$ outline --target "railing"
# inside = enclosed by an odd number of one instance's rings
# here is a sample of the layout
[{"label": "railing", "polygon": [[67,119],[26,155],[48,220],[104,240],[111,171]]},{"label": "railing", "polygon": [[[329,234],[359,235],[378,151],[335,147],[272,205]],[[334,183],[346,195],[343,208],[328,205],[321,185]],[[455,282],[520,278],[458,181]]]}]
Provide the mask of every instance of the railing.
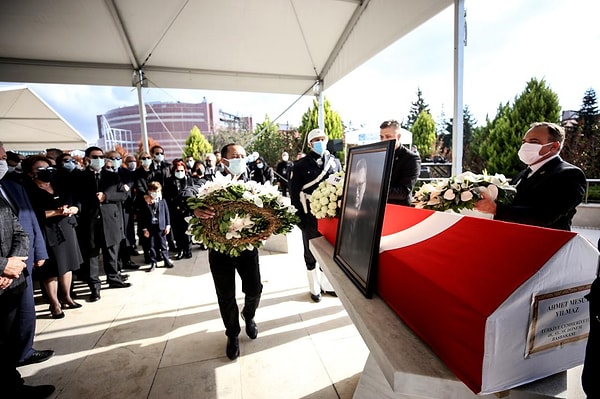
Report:
[{"label": "railing", "polygon": [[[586,205],[589,201],[589,195],[590,183],[595,184],[600,184],[600,179],[587,179],[586,184],[586,189],[583,203],[586,203]],[[600,199],[597,199],[592,202],[600,202]]]}]

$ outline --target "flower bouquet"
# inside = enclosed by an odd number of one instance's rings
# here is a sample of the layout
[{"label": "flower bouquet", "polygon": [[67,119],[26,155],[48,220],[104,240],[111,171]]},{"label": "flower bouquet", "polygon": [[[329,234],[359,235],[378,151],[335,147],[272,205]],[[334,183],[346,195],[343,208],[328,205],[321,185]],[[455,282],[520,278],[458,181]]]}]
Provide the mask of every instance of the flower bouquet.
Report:
[{"label": "flower bouquet", "polygon": [[472,210],[475,204],[481,197],[481,193],[485,191],[486,195],[500,203],[510,203],[512,200],[516,191],[514,187],[509,184],[505,176],[501,174],[489,175],[484,170],[483,174],[475,174],[471,172],[465,172],[459,175],[429,183],[425,183],[415,192],[413,202],[416,208],[429,209],[440,211],[453,211],[459,213],[464,209]]},{"label": "flower bouquet", "polygon": [[245,182],[232,179],[231,175],[223,176],[218,172],[213,181],[207,182],[196,196],[188,198],[188,206],[192,209],[207,207],[213,208],[215,217],[207,219],[201,219],[194,216],[188,218],[189,226],[188,232],[197,243],[202,243],[207,247],[231,256],[237,256],[243,251],[261,247],[267,237],[273,234],[287,234],[299,220],[296,214],[296,208],[291,205],[289,198],[283,197],[275,186],[268,184],[263,185],[254,181]]},{"label": "flower bouquet", "polygon": [[310,200],[310,212],[318,219],[339,217],[340,210],[344,185],[344,172],[337,172],[332,174],[325,180],[321,182],[311,195]]}]

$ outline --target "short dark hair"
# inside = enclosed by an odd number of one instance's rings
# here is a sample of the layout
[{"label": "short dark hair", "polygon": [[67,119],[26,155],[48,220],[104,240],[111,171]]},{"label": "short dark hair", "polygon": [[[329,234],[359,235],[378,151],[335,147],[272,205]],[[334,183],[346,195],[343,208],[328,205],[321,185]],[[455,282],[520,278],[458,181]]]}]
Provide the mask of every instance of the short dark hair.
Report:
[{"label": "short dark hair", "polygon": [[164,151],[164,148],[160,145],[155,145],[150,149],[150,153],[153,154],[155,149],[159,148]]},{"label": "short dark hair", "polygon": [[222,157],[227,159],[227,156],[230,148],[238,144],[232,143],[228,143],[230,144],[226,144],[221,150],[220,153]]},{"label": "short dark hair", "polygon": [[48,157],[41,155],[33,155],[23,160],[22,165],[22,169],[24,173],[29,173],[33,172],[33,166],[36,162],[41,161],[47,162],[49,166],[53,166],[51,161]]},{"label": "short dark hair", "polygon": [[382,122],[380,126],[380,129],[390,128],[391,127],[395,129],[399,128],[400,127],[400,123],[396,120],[387,120],[383,122]]},{"label": "short dark hair", "polygon": [[21,158],[20,158],[18,153],[11,151],[6,151],[7,161],[17,162],[17,163],[21,161]]},{"label": "short dark hair", "polygon": [[101,148],[96,146],[90,146],[92,147],[88,147],[85,151],[85,157],[89,157],[92,151],[102,151],[103,154],[104,152],[105,151]]},{"label": "short dark hair", "polygon": [[553,140],[559,142],[561,146],[564,141],[565,137],[565,132],[563,128],[559,125],[554,123],[548,122],[535,122],[530,125],[530,129],[537,127],[546,127],[549,134]]},{"label": "short dark hair", "polygon": [[[49,148],[45,150],[47,158],[54,159],[60,155],[64,153],[63,152],[61,149],[55,148]],[[48,154],[50,153],[55,153],[52,155]]]}]

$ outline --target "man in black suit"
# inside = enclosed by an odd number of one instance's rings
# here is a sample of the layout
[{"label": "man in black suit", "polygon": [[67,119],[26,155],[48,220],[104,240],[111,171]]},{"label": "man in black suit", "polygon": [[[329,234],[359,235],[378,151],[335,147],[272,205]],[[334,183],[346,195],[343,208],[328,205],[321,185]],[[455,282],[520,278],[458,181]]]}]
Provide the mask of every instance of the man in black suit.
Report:
[{"label": "man in black suit", "polygon": [[407,149],[401,145],[401,135],[403,130],[400,126],[399,122],[395,120],[389,120],[383,122],[380,126],[380,141],[395,140],[395,150],[387,202],[393,204],[411,206],[412,200],[412,191],[420,173],[420,168],[421,160],[419,155]]},{"label": "man in black suit", "polygon": [[36,318],[32,279],[33,265],[42,266],[48,257],[45,241],[33,209],[26,192],[22,186],[12,181],[4,179],[6,172],[2,165],[2,161],[6,154],[3,144],[0,142],[0,193],[12,207],[18,218],[19,222],[29,236],[30,246],[28,257],[26,261],[27,269],[27,286],[21,299],[18,312],[19,334],[18,348],[19,352],[19,366],[42,362],[55,355],[53,350],[34,350],[33,343],[35,334]]},{"label": "man in black suit", "polygon": [[104,169],[104,153],[102,149],[97,147],[88,147],[85,152],[85,158],[89,165],[82,173],[79,192],[81,204],[80,221],[80,233],[84,258],[84,268],[86,272],[91,293],[89,300],[93,302],[100,299],[99,259],[100,249],[103,253],[103,264],[109,288],[125,288],[132,285],[123,281],[119,275],[117,262],[119,245],[124,236],[121,203],[129,196],[121,183],[118,173],[111,172]]},{"label": "man in black suit", "polygon": [[576,212],[576,208],[583,200],[586,188],[586,178],[581,169],[562,160],[559,155],[565,136],[563,128],[553,123],[543,122],[538,122],[532,124],[523,139],[523,143],[518,153],[519,159],[529,167],[520,173],[512,180],[516,187],[516,196],[511,204],[497,204],[483,192],[482,197],[475,205],[475,209],[482,212],[494,214],[494,219],[524,224],[570,231],[573,216]]},{"label": "man in black suit", "polygon": [[[7,200],[0,194],[0,242],[0,379],[2,383],[0,390],[2,397],[13,398],[46,398],[54,392],[55,387],[51,385],[31,386],[25,385],[17,368],[17,363],[20,355],[18,310],[27,287],[27,267],[25,262],[29,254],[29,240],[28,235],[20,224]],[[0,163],[6,169],[6,162],[3,158]]]}]

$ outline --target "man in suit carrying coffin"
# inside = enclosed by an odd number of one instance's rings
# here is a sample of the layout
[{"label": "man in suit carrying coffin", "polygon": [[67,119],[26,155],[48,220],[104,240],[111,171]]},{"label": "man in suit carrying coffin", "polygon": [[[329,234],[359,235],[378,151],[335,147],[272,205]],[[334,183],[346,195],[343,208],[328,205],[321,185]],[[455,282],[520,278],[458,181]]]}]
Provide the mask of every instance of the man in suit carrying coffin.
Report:
[{"label": "man in suit carrying coffin", "polygon": [[586,178],[581,169],[562,160],[559,155],[565,136],[563,128],[553,123],[543,122],[537,122],[532,124],[523,139],[523,143],[518,153],[519,159],[529,167],[521,172],[513,179],[512,184],[516,185],[516,194],[511,204],[496,204],[494,200],[488,197],[486,193],[482,193],[483,198],[475,204],[475,209],[482,212],[494,214],[494,219],[524,224],[570,231],[572,219],[576,212],[576,207],[582,202],[586,188]]},{"label": "man in suit carrying coffin", "polygon": [[107,282],[110,288],[125,288],[132,285],[123,281],[119,275],[117,262],[119,245],[124,236],[122,214],[122,204],[129,194],[123,187],[118,174],[104,169],[104,153],[102,149],[97,147],[88,147],[85,152],[85,157],[89,165],[82,173],[79,192],[81,204],[80,216],[81,220],[80,238],[84,255],[84,268],[86,272],[91,293],[89,300],[93,302],[100,299],[99,259],[100,249],[103,254],[103,264]]}]

